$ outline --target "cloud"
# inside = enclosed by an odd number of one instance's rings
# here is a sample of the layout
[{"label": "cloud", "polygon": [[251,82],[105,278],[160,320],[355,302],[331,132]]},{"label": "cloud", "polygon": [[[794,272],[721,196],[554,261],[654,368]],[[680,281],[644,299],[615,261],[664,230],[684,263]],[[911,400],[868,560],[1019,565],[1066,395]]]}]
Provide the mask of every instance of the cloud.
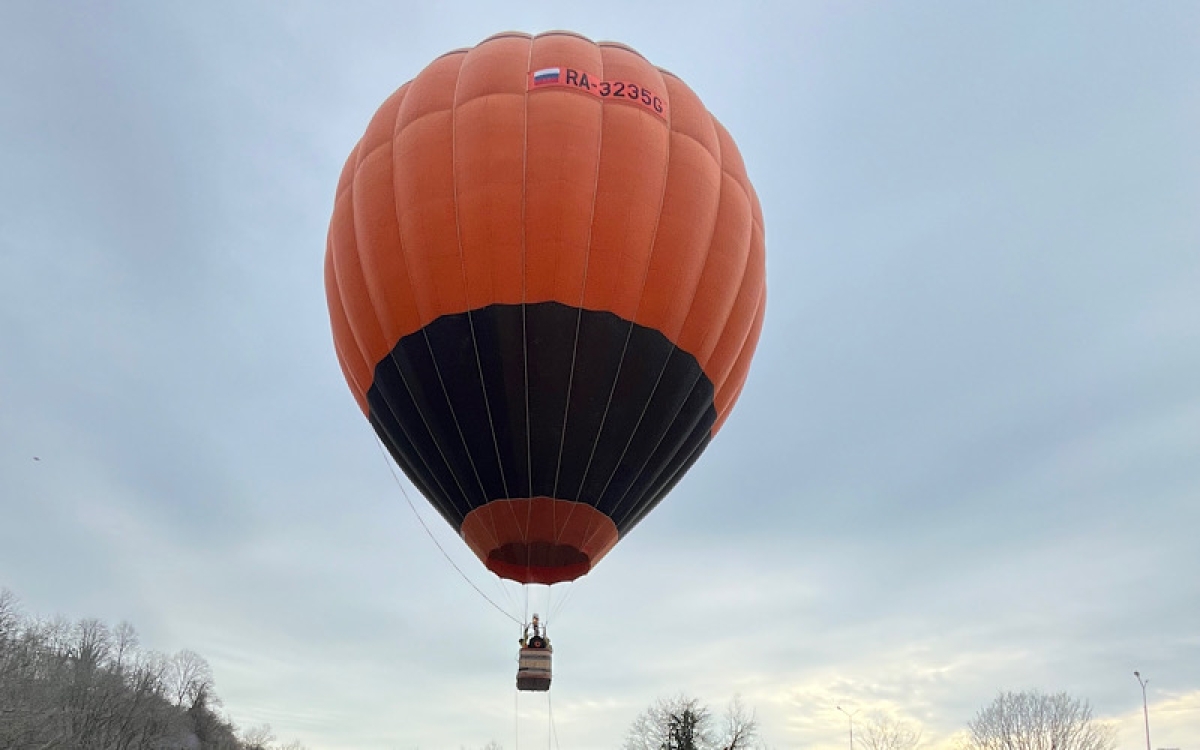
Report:
[{"label": "cloud", "polygon": [[[552,717],[562,747],[615,747],[634,716],[657,697],[690,691],[717,709],[741,692],[773,746],[843,747],[846,727],[838,703],[917,719],[940,747],[1001,689],[1069,690],[1120,724],[1122,747],[1142,742],[1133,668],[1150,675],[1154,747],[1186,747],[1197,706],[1197,491],[1200,259],[1194,81],[1200,80],[1193,9],[1077,11],[1055,7],[613,6],[446,4],[424,8],[371,2],[337,9],[325,5],[98,8],[9,4],[0,13],[0,114],[0,550],[0,578],[36,613],[132,621],[153,650],[193,649],[211,660],[224,705],[240,725],[270,722],[279,736],[319,747],[452,747],[544,737]],[[344,384],[332,353],[320,274],[326,227],[341,163],[379,101],[438,54],[509,27],[534,31],[558,27],[625,41],[689,81],[738,140],[766,213],[770,303],[750,384],[720,435],[678,488],[587,578],[549,595],[496,583],[406,483],[398,486]],[[508,614],[551,613],[557,674],[553,703],[512,693],[516,625],[465,583],[407,508],[406,490],[455,565]]]}]

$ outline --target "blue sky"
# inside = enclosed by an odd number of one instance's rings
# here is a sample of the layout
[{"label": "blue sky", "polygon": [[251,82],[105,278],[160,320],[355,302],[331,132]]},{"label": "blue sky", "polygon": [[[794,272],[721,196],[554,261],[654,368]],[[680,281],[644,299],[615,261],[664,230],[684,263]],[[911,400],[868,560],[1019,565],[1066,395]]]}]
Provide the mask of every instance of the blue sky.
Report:
[{"label": "blue sky", "polygon": [[1120,748],[1142,746],[1139,671],[1148,676],[1153,746],[1200,748],[1200,148],[1200,6],[1193,3],[618,3],[46,3],[18,0],[0,7],[0,577],[31,612],[132,621],[150,649],[195,649],[211,662],[227,712],[242,726],[264,723],[315,748],[450,748],[546,741],[547,704],[511,689],[516,628],[461,579],[414,517],[406,492],[455,563],[500,606],[523,610],[525,594],[492,578],[406,483],[397,482],[343,383],[332,351],[321,278],[325,234],[340,166],[379,102],[436,56],[504,30],[566,29],[627,43],[689,83],[737,140],[764,208],[770,297],[763,335],[745,394],[719,437],[673,494],[583,581],[532,599],[553,612],[556,664],[553,717],[561,747],[612,748],[652,699],[686,691],[719,708],[736,693],[755,709],[773,748],[843,748],[847,729],[837,704],[919,720],[931,747],[944,746],[998,690],[1068,690],[1120,725]]}]

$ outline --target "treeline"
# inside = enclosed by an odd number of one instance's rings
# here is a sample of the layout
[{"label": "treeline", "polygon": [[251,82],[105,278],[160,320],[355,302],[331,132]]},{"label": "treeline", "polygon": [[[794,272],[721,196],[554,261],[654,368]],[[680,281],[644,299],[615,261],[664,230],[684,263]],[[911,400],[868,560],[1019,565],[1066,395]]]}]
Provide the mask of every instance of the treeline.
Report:
[{"label": "treeline", "polygon": [[[233,723],[219,713],[220,702],[215,693],[211,668],[201,656],[187,649],[170,656],[141,648],[135,628],[124,622],[112,627],[94,618],[72,622],[64,618],[40,619],[22,615],[12,592],[0,588],[0,749],[68,748],[86,750],[269,750],[270,730],[262,726],[240,736]],[[299,750],[299,743],[287,746],[291,750]]]},{"label": "treeline", "polygon": [[[1001,693],[968,722],[966,731],[950,741],[960,750],[1116,750],[1116,728],[1112,722],[1095,719],[1089,702],[1065,693],[1048,694],[1037,691]],[[760,739],[757,718],[736,696],[720,720],[697,699],[681,695],[670,699],[661,699],[637,717],[626,736],[623,750],[759,750],[766,747]],[[919,750],[923,747],[921,726],[915,722],[880,711],[870,711],[855,724],[858,708],[851,711],[835,706],[847,719],[852,745],[871,750]],[[499,750],[493,743],[483,750]]]}]

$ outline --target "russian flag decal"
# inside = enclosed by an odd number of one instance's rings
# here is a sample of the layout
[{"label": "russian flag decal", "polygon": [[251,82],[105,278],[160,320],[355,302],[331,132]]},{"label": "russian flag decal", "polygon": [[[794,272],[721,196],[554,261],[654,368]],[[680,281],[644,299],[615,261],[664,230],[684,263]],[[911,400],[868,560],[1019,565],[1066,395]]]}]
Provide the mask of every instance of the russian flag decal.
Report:
[{"label": "russian flag decal", "polygon": [[554,67],[552,68],[546,68],[536,71],[532,75],[532,81],[534,86],[556,83],[560,82],[561,68]]}]

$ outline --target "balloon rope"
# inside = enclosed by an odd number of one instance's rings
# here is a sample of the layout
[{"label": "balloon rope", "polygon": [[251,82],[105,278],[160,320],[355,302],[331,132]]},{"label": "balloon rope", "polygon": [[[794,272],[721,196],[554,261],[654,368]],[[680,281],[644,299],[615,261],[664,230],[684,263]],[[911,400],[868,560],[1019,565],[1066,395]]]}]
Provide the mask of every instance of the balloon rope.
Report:
[{"label": "balloon rope", "polygon": [[[677,343],[672,340],[670,351],[664,360],[650,396],[638,417],[633,430],[617,464],[619,466],[624,459],[648,411],[649,406],[669,366],[671,357],[679,348]],[[612,506],[608,515],[619,527],[632,515],[636,513],[636,497],[634,505],[619,520],[616,514],[618,509],[624,504],[629,497],[630,491],[646,471],[650,459],[646,458],[638,469],[632,480],[628,482],[623,493]],[[654,446],[647,455],[652,456],[656,454],[669,432],[669,427],[674,427],[687,399],[680,401],[671,419],[667,430],[663,430]],[[715,223],[711,229],[703,266],[706,267],[713,250],[713,239],[718,228]],[[643,286],[634,320],[641,311],[649,276],[649,262],[646,273],[643,277]],[[688,317],[693,310],[699,290],[699,284],[692,289],[691,300],[688,307]],[[689,394],[694,393],[702,373],[697,371],[693,384],[688,390]],[[718,193],[718,211],[726,192],[721,188]],[[615,470],[602,490],[602,494],[607,492],[610,483],[616,475]],[[671,452],[668,460],[672,460],[678,452],[678,448]],[[746,272],[747,265],[742,269],[743,277]],[[660,213],[662,208],[662,199],[660,199]],[[655,233],[657,237],[658,226],[656,224]]]},{"label": "balloon rope", "polygon": [[[526,547],[526,578],[530,578],[531,548],[528,542],[528,531],[531,525],[534,490],[534,479],[532,471],[532,427],[530,407],[529,354],[529,340],[527,320],[529,262],[526,229],[528,202],[529,108],[530,94],[527,86],[523,103],[524,116],[523,123],[521,202],[521,258],[522,270],[521,277],[522,295],[521,300],[522,322],[522,352],[524,369],[525,425],[528,501],[525,525],[522,529],[522,542]],[[534,38],[530,36],[526,70],[532,71]]]},{"label": "balloon rope", "polygon": [[[458,106],[451,106],[451,173],[456,237],[463,292],[468,295],[469,283],[462,233],[461,213],[458,206],[458,185],[459,163],[457,149],[457,120]],[[501,481],[503,495],[506,499],[512,496],[508,489],[503,457],[501,453],[491,408],[486,379],[482,366],[473,314],[469,304],[466,313],[471,336],[472,347],[486,412]],[[488,502],[487,492],[474,464],[474,457],[464,438],[464,447],[480,482],[480,487],[484,492],[484,505]],[[455,81],[454,101],[459,102],[459,88],[463,78],[460,69]],[[453,415],[453,403],[447,400]]]},{"label": "balloon rope", "polygon": [[555,618],[564,611],[565,606],[572,596],[577,587],[577,583],[581,584],[584,579],[575,579],[567,582],[562,596],[557,604],[553,607],[548,607],[550,610],[550,618]]},{"label": "balloon rope", "polygon": [[[617,374],[614,378],[602,416],[596,439],[593,443],[584,472],[584,481],[589,475],[599,442],[599,438],[607,421],[608,414],[612,406],[618,381],[624,366],[634,326],[646,297],[650,269],[660,228],[667,185],[667,178],[670,162],[670,150],[671,138],[666,141],[667,153],[663,163],[662,184],[654,226],[651,236],[650,252],[647,254],[645,264],[642,270],[641,288],[633,319],[629,323],[617,370]],[[614,465],[611,473],[597,497],[597,505],[604,496],[616,473],[637,429],[636,425],[618,462]],[[674,110],[668,109],[668,133],[673,132],[670,117]],[[585,544],[592,536],[589,523],[589,530],[585,536]]]},{"label": "balloon rope", "polygon": [[[526,486],[530,501],[527,505],[526,525],[522,528],[522,542],[527,545],[526,566],[527,575],[529,566],[529,554],[527,534],[530,524],[533,493],[532,454],[530,399],[527,305],[528,305],[528,254],[526,228],[527,212],[527,196],[529,131],[529,92],[527,87],[523,105],[524,111],[522,143],[521,220],[521,288],[522,348],[523,367],[526,457]],[[529,47],[526,69],[532,71],[533,43],[532,36],[529,40]],[[514,521],[517,521],[514,510]]]},{"label": "balloon rope", "polygon": [[[558,487],[567,433],[567,425],[570,412],[572,392],[576,370],[581,326],[588,279],[588,273],[594,230],[590,230],[584,254],[583,270],[577,307],[570,373],[564,407],[563,428],[560,438],[554,482],[554,496],[558,497]],[[596,161],[593,179],[593,186],[589,218],[589,227],[594,227],[603,150],[604,118],[604,105],[602,100],[597,110],[599,122],[596,144]],[[555,530],[555,545],[559,543],[579,502],[570,504],[566,517],[559,523],[557,519],[552,519]],[[600,57],[600,80],[604,80],[603,56]],[[581,478],[578,495],[583,497],[583,483]],[[599,504],[599,496],[595,502]]]},{"label": "balloon rope", "polygon": [[547,690],[547,702],[549,718],[550,734],[548,737],[548,750],[551,746],[551,739],[553,739],[553,746],[556,748],[560,748],[559,742],[557,737],[556,726],[554,722],[552,706],[552,692]]},{"label": "balloon rope", "polygon": [[522,625],[519,620],[495,602],[473,582],[450,556],[434,535],[429,527],[418,512],[404,485],[401,481],[380,440],[376,437],[376,443],[391,473],[405,500],[423,529],[447,561],[474,590],[498,611],[506,617]]}]

